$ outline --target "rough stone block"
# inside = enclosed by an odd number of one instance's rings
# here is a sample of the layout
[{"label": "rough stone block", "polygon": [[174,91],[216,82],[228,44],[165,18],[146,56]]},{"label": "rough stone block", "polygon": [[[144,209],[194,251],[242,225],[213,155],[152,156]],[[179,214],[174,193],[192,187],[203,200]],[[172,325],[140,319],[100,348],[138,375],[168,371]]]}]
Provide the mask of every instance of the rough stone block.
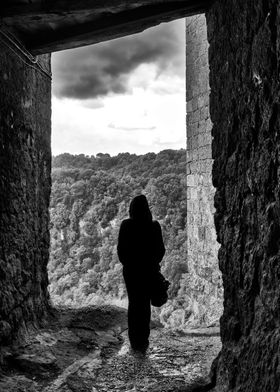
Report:
[{"label": "rough stone block", "polygon": [[198,132],[198,125],[195,123],[194,125],[193,123],[188,126],[187,127],[187,134],[188,138],[191,138],[197,135],[198,134],[197,130]]},{"label": "rough stone block", "polygon": [[189,113],[188,112],[186,117],[187,123],[187,133],[190,127],[191,127],[193,123],[193,119],[192,112]]},{"label": "rough stone block", "polygon": [[193,111],[193,109],[192,100],[188,100],[190,101],[187,101],[187,113],[189,113]]},{"label": "rough stone block", "polygon": [[200,109],[204,107],[204,96],[202,95],[201,94],[198,98],[198,108]]},{"label": "rough stone block", "polygon": [[210,159],[212,158],[212,154],[211,145],[205,145],[207,146],[203,145],[205,146],[199,148],[199,157],[201,160]]},{"label": "rough stone block", "polygon": [[187,186],[192,187],[197,187],[198,183],[198,179],[196,175],[192,174],[191,174],[187,176]]},{"label": "rough stone block", "polygon": [[196,150],[195,149],[199,148],[198,137],[198,135],[195,135],[192,139],[192,145],[191,143],[192,149]]},{"label": "rough stone block", "polygon": [[198,235],[199,241],[204,242],[205,240],[205,228],[204,226],[200,226],[199,228],[198,226]]},{"label": "rough stone block", "polygon": [[187,163],[191,162],[193,159],[193,157],[192,150],[187,149],[186,156],[187,156],[186,160],[187,158]]},{"label": "rough stone block", "polygon": [[[199,134],[198,137],[198,141],[199,151],[200,149],[200,148],[204,146],[204,134]],[[199,155],[199,158],[201,158],[201,155]],[[200,152],[199,154],[201,154]]]},{"label": "rough stone block", "polygon": [[200,162],[200,169],[201,173],[211,173],[212,171],[212,159],[206,159]]},{"label": "rough stone block", "polygon": [[212,142],[212,138],[213,140],[211,133],[205,133],[203,136],[204,139],[203,142],[204,145],[210,145],[211,147]]},{"label": "rough stone block", "polygon": [[193,200],[198,200],[198,192],[196,188],[191,187],[189,188],[190,190],[190,199]]},{"label": "rough stone block", "polygon": [[206,131],[206,124],[205,120],[201,120],[200,122],[199,120],[198,127],[198,133],[205,133]]},{"label": "rough stone block", "polygon": [[205,106],[201,108],[200,113],[200,120],[207,120],[207,119],[209,116],[209,111],[208,106]]},{"label": "rough stone block", "polygon": [[210,118],[208,118],[206,122],[206,131],[207,131],[211,132],[212,128],[212,122]]},{"label": "rough stone block", "polygon": [[193,150],[192,153],[193,161],[198,161],[199,155],[199,150],[197,149]]},{"label": "rough stone block", "polygon": [[193,122],[195,122],[199,119],[197,119],[198,113],[197,115],[198,103],[198,97],[195,96],[192,100],[192,104],[193,114],[194,118],[193,116]]}]

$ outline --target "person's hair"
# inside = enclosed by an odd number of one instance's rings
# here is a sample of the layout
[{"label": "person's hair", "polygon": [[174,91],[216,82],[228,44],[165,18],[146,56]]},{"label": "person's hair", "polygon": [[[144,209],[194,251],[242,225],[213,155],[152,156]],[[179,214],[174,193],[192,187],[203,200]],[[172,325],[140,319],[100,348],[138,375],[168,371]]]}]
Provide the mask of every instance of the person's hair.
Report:
[{"label": "person's hair", "polygon": [[148,203],[147,198],[143,195],[139,195],[135,197],[134,197],[130,204],[129,211],[129,215],[131,219],[144,220],[152,220],[152,216]]}]

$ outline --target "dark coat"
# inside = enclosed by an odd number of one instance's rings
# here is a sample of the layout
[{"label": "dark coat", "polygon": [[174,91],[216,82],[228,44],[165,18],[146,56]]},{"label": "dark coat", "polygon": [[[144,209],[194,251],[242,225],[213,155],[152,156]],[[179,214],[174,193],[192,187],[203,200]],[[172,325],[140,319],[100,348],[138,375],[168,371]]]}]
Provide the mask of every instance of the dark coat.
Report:
[{"label": "dark coat", "polygon": [[165,253],[165,248],[163,242],[160,224],[156,221],[148,220],[133,219],[129,218],[122,222],[120,228],[117,248],[119,260],[124,265],[124,270],[139,272],[150,272],[159,270],[159,265]]}]

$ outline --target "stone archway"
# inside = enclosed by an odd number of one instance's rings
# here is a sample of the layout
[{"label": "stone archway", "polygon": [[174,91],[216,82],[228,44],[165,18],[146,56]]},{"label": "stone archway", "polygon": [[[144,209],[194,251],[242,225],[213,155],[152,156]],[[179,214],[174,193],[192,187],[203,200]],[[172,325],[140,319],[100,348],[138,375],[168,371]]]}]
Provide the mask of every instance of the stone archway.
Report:
[{"label": "stone archway", "polygon": [[[225,307],[221,322],[223,348],[218,361],[216,391],[260,391],[274,392],[279,389],[279,239],[279,77],[279,0],[263,0],[251,1],[235,0],[200,1],[196,9],[193,2],[187,1],[168,2],[168,14],[175,18],[178,10],[181,17],[203,11],[211,6],[207,13],[211,91],[210,110],[213,127],[212,153],[214,158],[213,183],[216,188],[215,203],[215,223],[220,244],[219,261],[222,272],[225,292]],[[15,55],[10,53],[5,42],[1,54],[1,110],[1,246],[1,340],[5,340],[27,323],[41,319],[48,305],[46,264],[48,256],[48,205],[50,165],[50,82],[34,58],[24,55],[24,62],[17,62],[16,57],[23,48],[14,48]],[[20,18],[26,15],[25,10],[36,22],[36,12],[43,5],[37,1],[24,9],[25,3],[18,8],[10,8],[7,4],[1,5],[1,16],[6,14],[6,26],[13,27],[13,14]],[[24,26],[13,33],[32,43],[32,34],[28,34],[29,25],[24,18]],[[74,39],[68,31],[68,42]],[[49,60],[40,58],[46,66]],[[134,19],[133,26],[141,29]],[[130,14],[122,14],[123,20]],[[165,20],[165,11],[161,20]],[[204,229],[199,235],[203,237]]]}]

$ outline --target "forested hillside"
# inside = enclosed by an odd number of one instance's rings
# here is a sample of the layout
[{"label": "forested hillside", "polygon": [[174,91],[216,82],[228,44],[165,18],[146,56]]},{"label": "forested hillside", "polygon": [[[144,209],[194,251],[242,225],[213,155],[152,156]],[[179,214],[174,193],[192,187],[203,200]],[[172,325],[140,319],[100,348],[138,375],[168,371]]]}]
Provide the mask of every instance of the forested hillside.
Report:
[{"label": "forested hillside", "polygon": [[[151,153],[139,156],[125,152],[111,158],[109,154],[97,154],[97,156],[71,155],[66,153],[53,158],[53,168],[52,177],[53,181],[50,210],[51,216],[51,254],[49,266],[50,288],[51,297],[55,303],[77,306],[87,305],[91,303],[112,303],[121,305],[126,303],[126,292],[116,251],[118,232],[121,221],[128,216],[128,207],[131,200],[136,194],[144,193],[148,198],[154,218],[161,223],[166,250],[166,254],[162,263],[162,271],[172,284],[170,291],[170,301],[158,311],[154,311],[164,324],[176,327],[177,310],[188,309],[188,302],[186,244],[186,217],[185,150],[164,150],[157,154]],[[186,322],[190,315],[187,310],[184,315]]]}]

